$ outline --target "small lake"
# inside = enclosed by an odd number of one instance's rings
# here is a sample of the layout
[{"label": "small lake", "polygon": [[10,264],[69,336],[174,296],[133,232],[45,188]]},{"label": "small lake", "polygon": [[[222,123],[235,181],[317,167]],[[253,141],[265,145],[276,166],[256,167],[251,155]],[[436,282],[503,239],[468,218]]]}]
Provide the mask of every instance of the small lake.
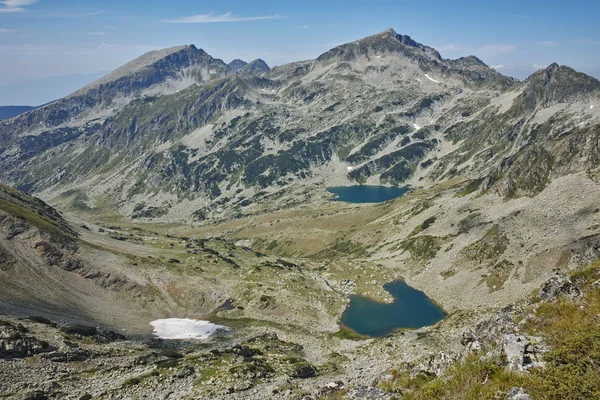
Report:
[{"label": "small lake", "polygon": [[341,321],[344,326],[359,334],[372,337],[379,337],[387,335],[397,329],[406,328],[414,329],[435,324],[446,317],[445,312],[431,301],[424,293],[409,286],[403,281],[395,281],[384,284],[384,289],[393,296],[394,302],[390,304],[382,303],[357,295],[352,295],[350,303],[342,315]]},{"label": "small lake", "polygon": [[336,195],[335,201],[339,201],[353,203],[377,203],[387,201],[404,195],[410,189],[403,187],[390,187],[382,186],[356,185],[358,186],[337,187],[333,187],[326,189],[331,193]]}]

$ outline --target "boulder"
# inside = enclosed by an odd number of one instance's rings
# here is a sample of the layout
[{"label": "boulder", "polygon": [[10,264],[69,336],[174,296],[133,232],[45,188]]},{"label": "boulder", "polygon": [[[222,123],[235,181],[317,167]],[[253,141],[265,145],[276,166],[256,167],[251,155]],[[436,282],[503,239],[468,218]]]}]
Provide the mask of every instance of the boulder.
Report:
[{"label": "boulder", "polygon": [[333,393],[341,391],[345,389],[345,384],[341,381],[332,381],[320,388],[319,392],[321,396],[329,395],[333,394]]},{"label": "boulder", "polygon": [[430,354],[418,360],[412,367],[413,375],[416,375],[422,373],[431,376],[436,376],[441,375],[444,370],[450,365],[457,361],[461,357],[457,354],[447,354],[443,352],[440,352],[435,354]]},{"label": "boulder", "polygon": [[518,387],[514,387],[509,390],[509,391],[506,398],[508,400],[530,400],[530,396],[525,392],[523,388]]},{"label": "boulder", "polygon": [[363,386],[359,386],[349,390],[347,394],[342,398],[348,400],[391,400],[394,395],[390,393],[385,390],[373,387]]},{"label": "boulder", "polygon": [[566,274],[557,271],[557,274],[549,279],[542,287],[539,294],[540,298],[547,301],[551,301],[561,296],[565,296],[573,298],[576,297],[581,296],[581,291],[573,283]]},{"label": "boulder", "polygon": [[38,340],[38,339],[32,336],[28,335],[17,327],[8,323],[2,323],[0,326],[0,359],[5,358],[22,358],[32,356],[40,353],[49,352],[55,349],[47,342]]},{"label": "boulder", "polygon": [[482,350],[482,346],[477,336],[472,329],[468,329],[463,332],[461,339],[461,344],[466,347],[469,352],[474,352],[476,353]]},{"label": "boulder", "polygon": [[503,340],[502,349],[507,361],[507,368],[517,371],[527,371],[533,368],[540,367],[544,367],[545,363],[541,361],[543,353],[547,351],[547,349],[543,344],[541,338],[514,334],[505,334]]}]

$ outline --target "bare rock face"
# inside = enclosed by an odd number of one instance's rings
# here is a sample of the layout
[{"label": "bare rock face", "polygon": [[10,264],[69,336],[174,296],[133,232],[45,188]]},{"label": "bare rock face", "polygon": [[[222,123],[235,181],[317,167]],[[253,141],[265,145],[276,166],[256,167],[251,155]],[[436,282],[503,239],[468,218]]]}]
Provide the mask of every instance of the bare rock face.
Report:
[{"label": "bare rock face", "polygon": [[514,334],[506,334],[503,341],[502,348],[503,353],[508,363],[507,367],[512,370],[519,371],[527,371],[533,368],[546,366],[542,359],[542,354],[548,350],[543,344],[541,338]]},{"label": "bare rock face", "polygon": [[414,374],[425,374],[431,376],[440,376],[448,366],[460,359],[460,355],[452,353],[438,352],[440,353],[431,354],[424,357],[417,361],[412,368]]},{"label": "bare rock face", "polygon": [[469,352],[474,352],[476,353],[482,350],[482,346],[475,332],[471,329],[467,329],[467,330],[463,332],[461,339],[461,344],[466,347]]},{"label": "bare rock face", "polygon": [[561,273],[557,273],[556,275],[551,278],[545,283],[540,292],[539,295],[542,299],[549,301],[555,300],[558,296],[565,296],[573,298],[581,296],[581,292],[566,275]]},{"label": "bare rock face", "polygon": [[344,397],[344,399],[349,400],[387,400],[392,399],[393,395],[385,390],[373,387],[364,386],[360,386],[350,390]]},{"label": "bare rock face", "polygon": [[38,354],[52,351],[53,349],[47,342],[38,340],[34,337],[27,334],[25,329],[20,326],[15,326],[9,323],[0,322],[0,358],[24,358]]}]

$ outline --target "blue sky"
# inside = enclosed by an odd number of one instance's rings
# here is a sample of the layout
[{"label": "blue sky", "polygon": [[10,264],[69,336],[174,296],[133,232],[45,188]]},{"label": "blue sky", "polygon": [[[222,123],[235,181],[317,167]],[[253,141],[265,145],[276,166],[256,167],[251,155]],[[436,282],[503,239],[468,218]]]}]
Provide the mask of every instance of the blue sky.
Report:
[{"label": "blue sky", "polygon": [[[586,0],[558,1],[519,0],[487,1],[362,1],[346,0],[260,1],[144,0],[0,0],[0,105],[27,102],[33,104],[66,94],[59,91],[72,90],[64,76],[76,75],[78,84],[88,76],[92,79],[152,49],[192,43],[227,62],[234,58],[246,59],[262,58],[272,65],[312,58],[337,45],[392,28],[440,51],[443,57],[450,58],[474,54],[503,73],[523,79],[538,68],[555,61],[600,78],[600,3]],[[57,76],[63,76],[57,85],[47,84],[42,92],[30,97],[25,89],[18,97],[20,84],[39,79],[50,82]]]}]

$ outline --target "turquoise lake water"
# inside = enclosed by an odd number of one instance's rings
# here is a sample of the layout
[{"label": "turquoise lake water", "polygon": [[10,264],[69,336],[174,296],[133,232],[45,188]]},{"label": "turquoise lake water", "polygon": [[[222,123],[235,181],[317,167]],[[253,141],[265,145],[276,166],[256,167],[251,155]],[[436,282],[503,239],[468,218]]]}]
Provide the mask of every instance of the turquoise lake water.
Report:
[{"label": "turquoise lake water", "polygon": [[336,200],[339,201],[353,203],[377,203],[386,201],[395,198],[400,197],[410,190],[408,188],[404,188],[380,186],[359,185],[357,186],[337,187],[333,187],[326,189],[330,192],[336,195]]},{"label": "turquoise lake water", "polygon": [[342,324],[359,334],[374,337],[381,337],[401,328],[409,328],[414,329],[435,324],[447,316],[445,312],[431,301],[424,293],[409,286],[403,281],[395,281],[384,284],[384,289],[395,298],[392,304],[380,303],[364,297],[356,295],[351,296],[351,302],[344,312],[341,319]]}]

